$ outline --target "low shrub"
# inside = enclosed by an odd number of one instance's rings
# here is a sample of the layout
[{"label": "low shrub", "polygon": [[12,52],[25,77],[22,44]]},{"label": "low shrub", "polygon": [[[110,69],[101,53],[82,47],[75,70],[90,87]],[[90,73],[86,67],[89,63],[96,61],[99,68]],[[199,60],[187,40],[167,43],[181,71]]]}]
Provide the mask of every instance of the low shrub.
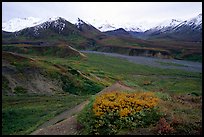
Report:
[{"label": "low shrub", "polygon": [[10,89],[9,85],[9,81],[6,77],[2,75],[2,90],[9,90]]},{"label": "low shrub", "polygon": [[79,116],[79,122],[86,128],[84,129],[85,133],[84,134],[112,135],[117,133],[120,129],[124,129],[126,128],[133,129],[139,127],[147,127],[151,125],[156,125],[156,123],[160,118],[162,115],[157,109],[157,104],[159,100],[152,92],[143,92],[131,93],[115,92],[111,92],[109,93],[105,93],[101,95],[96,97],[86,109]]},{"label": "low shrub", "polygon": [[27,89],[24,88],[20,86],[16,86],[14,89],[14,93],[19,94],[27,93]]},{"label": "low shrub", "polygon": [[169,123],[168,124],[165,118],[161,118],[156,126],[156,128],[157,134],[161,134],[159,135],[163,134],[166,135],[164,134],[169,134],[173,132],[174,131],[173,127],[171,127]]},{"label": "low shrub", "polygon": [[102,90],[103,88],[103,86],[95,82],[77,75],[74,75],[68,72],[64,75],[54,71],[52,72],[44,72],[44,75],[48,75],[49,77],[53,79],[58,79],[56,80],[60,81],[62,88],[63,91],[73,94],[78,95],[88,95],[95,94]]},{"label": "low shrub", "polygon": [[152,84],[152,82],[148,80],[144,81],[143,80],[143,85],[147,86],[148,85]]},{"label": "low shrub", "polygon": [[155,95],[159,98],[165,101],[171,101],[172,100],[171,96],[167,93],[157,92],[155,92]]}]

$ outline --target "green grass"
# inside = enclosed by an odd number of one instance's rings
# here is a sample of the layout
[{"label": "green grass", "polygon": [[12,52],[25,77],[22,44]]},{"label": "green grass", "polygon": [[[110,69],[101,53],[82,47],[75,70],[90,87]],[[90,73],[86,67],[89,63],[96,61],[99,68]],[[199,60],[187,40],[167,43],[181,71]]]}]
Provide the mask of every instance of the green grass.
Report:
[{"label": "green grass", "polygon": [[135,41],[128,40],[121,38],[111,38],[107,39],[103,39],[102,42],[103,43],[107,45],[120,46],[125,46],[123,47],[127,46],[125,47],[129,46],[142,47],[144,47],[144,45],[139,43]]},{"label": "green grass", "polygon": [[[126,85],[135,87],[136,89],[145,91],[149,90],[154,91],[162,91],[170,93],[177,93],[190,94],[194,92],[200,96],[202,92],[202,73],[193,72],[189,72],[181,70],[171,69],[164,69],[151,67],[143,65],[135,64],[128,62],[128,61],[112,57],[100,55],[92,54],[87,54],[87,59],[82,59],[78,57],[63,58],[45,57],[41,57],[42,60],[48,61],[52,63],[67,66],[72,66],[73,69],[79,70],[87,75],[91,73],[102,79],[106,80],[107,82],[112,83],[119,80],[124,82]],[[145,84],[145,82],[149,82],[149,84]]]},{"label": "green grass", "polygon": [[[14,65],[18,71],[22,73],[24,76],[24,70],[25,72],[27,68],[30,69],[35,69],[33,68],[40,70],[42,75],[47,76],[54,80],[60,81],[61,85],[60,85],[63,91],[71,93],[71,94],[80,95],[95,94],[100,91],[104,88],[104,85],[97,81],[88,77],[84,76],[86,74],[83,74],[79,71],[78,70],[71,67],[71,65],[64,65],[59,68],[55,66],[56,64],[52,62],[45,60],[36,60],[32,62],[26,61],[30,58],[22,59],[21,61],[16,59],[16,57],[10,56],[9,54],[5,57],[4,55],[4,59],[8,60],[8,57],[11,64],[12,65]],[[14,89],[15,93],[26,93],[26,90],[19,87],[17,87]],[[7,86],[5,81],[3,85]],[[41,59],[37,56],[34,57],[38,57],[35,59]]]},{"label": "green grass", "polygon": [[[125,60],[107,56],[92,54],[86,54],[87,58],[84,59],[77,57],[62,58],[49,56],[43,56],[27,55],[25,56],[42,61],[38,65],[46,70],[50,70],[54,78],[59,76],[52,73],[58,70],[49,64],[55,64],[60,65],[67,69],[67,74],[68,72],[75,77],[75,82],[82,80],[86,91],[88,91],[96,86],[89,83],[91,82],[77,76],[76,69],[88,77],[91,73],[103,80],[106,85],[110,85],[119,80],[129,86],[135,87],[138,91],[154,91],[158,92],[162,91],[162,93],[158,93],[158,96],[164,100],[170,101],[170,95],[175,94],[191,94],[202,95],[202,73],[182,71],[183,70],[169,69],[163,69],[151,67],[143,65],[139,65],[131,63]],[[57,114],[76,105],[84,100],[88,96],[78,96],[70,95],[62,96],[58,95],[52,96],[24,96],[10,96],[12,97],[3,96],[2,119],[2,134],[28,134],[35,130],[38,126],[53,117]],[[69,84],[67,85],[69,79],[64,79],[64,90],[69,89]],[[199,115],[189,114],[191,115],[185,114],[189,117],[197,116]],[[7,89],[7,82],[5,81],[3,85]],[[94,81],[100,85],[103,84],[96,80]],[[176,110],[179,112],[174,112],[178,114],[183,108],[180,110]],[[180,129],[181,131],[184,129]]]},{"label": "green grass", "polygon": [[[104,56],[102,55],[88,54],[88,58],[89,59],[80,61],[80,64],[85,64],[88,66],[98,68],[96,67],[100,68],[101,71],[112,73],[110,74],[122,75],[126,76],[126,74],[132,75],[133,74],[153,75],[161,75],[178,76],[186,76],[199,77],[202,75],[198,73],[197,73],[182,71],[183,70],[167,69],[163,69],[151,67],[143,65],[139,65],[128,62],[128,61],[112,57]],[[71,65],[75,65],[74,63]]]},{"label": "green grass", "polygon": [[27,93],[27,89],[24,88],[20,86],[16,86],[14,89],[14,93],[17,94],[22,94]]},{"label": "green grass", "polygon": [[176,63],[165,62],[155,61],[161,64],[162,65],[175,66],[185,67],[185,65],[178,64]]},{"label": "green grass", "polygon": [[9,81],[6,77],[2,75],[2,90],[9,90],[10,89],[9,85]]},{"label": "green grass", "polygon": [[[140,75],[138,76],[134,76],[136,77],[131,79],[133,80],[124,80],[124,82],[126,85],[134,87],[141,90],[148,91],[161,91],[172,94],[176,93],[185,94],[190,94],[194,92],[199,95],[203,94],[202,93],[202,82],[201,78],[180,77],[179,76],[173,77],[163,77],[158,75],[156,76],[148,76]],[[150,83],[148,84],[144,84],[148,82]]]},{"label": "green grass", "polygon": [[[114,83],[114,82],[119,80],[130,86],[136,87],[137,89],[141,90],[164,91],[170,93],[181,93],[185,94],[194,92],[201,95],[202,91],[202,83],[201,85],[202,77],[202,73],[193,72],[189,72],[181,70],[173,69],[164,69],[151,67],[143,65],[135,64],[128,62],[128,61],[112,57],[100,55],[92,54],[87,54],[87,59],[81,59],[77,57],[71,57],[66,59],[64,58],[41,57],[42,60],[45,60],[55,64],[58,64],[66,66],[72,66],[72,68],[79,70],[84,73],[88,74],[91,73],[97,76],[102,79],[104,79],[110,83]],[[146,80],[147,81],[151,82],[147,85],[145,85]]]},{"label": "green grass", "polygon": [[5,135],[22,135],[29,134],[46,121],[52,118],[56,115],[65,110],[69,109],[78,104],[82,102],[89,97],[87,96],[79,96],[69,95],[65,94],[65,95],[43,96],[30,96],[26,95],[16,96],[3,96],[2,109],[2,134]]},{"label": "green grass", "polygon": [[76,53],[69,48],[64,44],[60,44],[62,45],[58,44],[57,46],[51,46],[49,47],[45,46],[40,47],[30,46],[26,45],[25,48],[23,44],[18,44],[16,45],[3,45],[2,47],[3,51],[8,51],[17,53],[26,54],[30,54],[39,56],[43,56],[62,57],[77,56]]},{"label": "green grass", "polygon": [[202,62],[202,55],[190,55],[183,58],[186,60],[193,61]]}]

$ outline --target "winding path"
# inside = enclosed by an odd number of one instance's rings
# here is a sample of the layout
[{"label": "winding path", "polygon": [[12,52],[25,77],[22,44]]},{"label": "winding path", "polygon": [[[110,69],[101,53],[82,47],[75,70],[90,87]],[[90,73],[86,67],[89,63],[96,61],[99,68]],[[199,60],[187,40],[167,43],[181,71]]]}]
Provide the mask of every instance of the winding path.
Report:
[{"label": "winding path", "polygon": [[[67,110],[51,119],[40,126],[39,126],[37,130],[31,133],[31,135],[75,135],[79,134],[79,129],[76,117],[77,117],[77,115],[89,102],[89,100],[85,101],[71,109]],[[127,86],[120,82],[117,82],[112,85],[108,87],[107,87],[98,93],[96,94],[99,95],[106,92],[117,91],[115,90],[119,91],[126,90],[124,91],[131,90],[135,90],[132,88]]]},{"label": "winding path", "polygon": [[89,103],[88,99],[87,101],[85,101],[71,109],[67,110],[60,114],[56,116],[52,119],[46,122],[40,126],[39,126],[37,130],[31,133],[31,135],[55,135],[66,134],[70,135],[75,134],[75,131],[77,130],[73,130],[76,126],[76,114],[81,111],[84,107],[85,105]]}]

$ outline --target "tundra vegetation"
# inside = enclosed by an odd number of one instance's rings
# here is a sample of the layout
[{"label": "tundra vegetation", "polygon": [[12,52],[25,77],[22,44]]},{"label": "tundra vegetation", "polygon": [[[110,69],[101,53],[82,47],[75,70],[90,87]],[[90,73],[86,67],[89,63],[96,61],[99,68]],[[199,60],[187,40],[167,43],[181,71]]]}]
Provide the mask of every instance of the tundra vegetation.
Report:
[{"label": "tundra vegetation", "polygon": [[[2,73],[2,135],[12,135],[16,134],[21,135],[29,134],[46,121],[52,118],[58,114],[68,109],[72,108],[87,99],[91,101],[77,117],[79,124],[83,127],[78,134],[131,134],[164,134],[187,135],[200,135],[202,131],[202,73],[182,71],[183,70],[156,68],[132,63],[122,59],[102,55],[90,54],[85,54],[87,57],[76,56],[62,57],[63,50],[53,56],[55,48],[43,55],[39,55],[37,50],[29,48],[28,53],[22,53],[20,50],[18,54],[10,54],[4,51],[2,59],[2,67],[6,73]],[[53,87],[49,90],[51,94],[46,93],[42,94],[34,93],[29,87],[29,81],[36,80],[36,77],[29,77],[31,72],[41,77],[37,80],[45,81],[49,81]],[[125,91],[121,92],[117,91],[96,95],[99,92],[104,88],[109,86],[117,81],[119,81],[128,86],[134,88],[134,91]],[[13,79],[8,76],[12,71]]]}]

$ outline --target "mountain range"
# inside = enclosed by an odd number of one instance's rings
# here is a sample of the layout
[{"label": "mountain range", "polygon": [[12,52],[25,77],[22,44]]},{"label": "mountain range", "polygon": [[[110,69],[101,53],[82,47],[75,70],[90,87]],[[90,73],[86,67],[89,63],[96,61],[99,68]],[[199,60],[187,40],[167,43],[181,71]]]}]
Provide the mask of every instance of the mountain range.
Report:
[{"label": "mountain range", "polygon": [[172,19],[171,21],[164,24],[164,23],[151,29],[144,32],[148,37],[155,38],[169,38],[177,40],[190,41],[202,41],[202,14],[199,14],[199,15],[195,17],[188,20],[183,21]]},{"label": "mountain range", "polygon": [[[201,41],[201,37],[202,23],[202,13],[197,16],[196,17],[185,20],[179,20],[173,19],[164,21],[151,28],[148,28],[144,29],[145,27],[144,26],[128,25],[124,25],[119,28],[115,26],[113,25],[115,24],[103,24],[96,27],[95,28],[102,32],[110,31],[114,31],[114,34],[116,34],[117,30],[122,28],[130,34],[135,37],[143,38],[145,39],[150,37],[151,35],[151,38],[161,38],[166,37],[173,38],[179,40],[179,39],[184,40],[187,36],[187,39],[195,41]],[[60,18],[61,17],[53,17],[41,19],[32,17],[27,17],[29,18],[15,18],[8,21],[2,23],[2,30],[4,31],[11,32],[15,32],[29,27],[33,27],[41,24],[45,22],[51,22],[56,20]],[[185,33],[186,29],[188,32],[190,36],[192,33],[196,34],[192,38],[186,35],[189,35]],[[85,22],[80,19],[74,24],[78,24],[80,21]],[[172,36],[176,34],[176,37]],[[182,36],[183,34],[186,34],[183,37]],[[175,38],[178,37],[180,37],[179,38]]]},{"label": "mountain range", "polygon": [[124,28],[117,28],[112,25],[106,25],[106,27],[111,27],[112,29],[108,31],[103,31],[105,30],[103,26],[98,28],[89,23],[79,18],[76,23],[72,23],[63,18],[59,17],[46,18],[42,20],[31,17],[22,19],[14,19],[7,22],[2,23],[2,40],[3,44],[22,44],[41,45],[45,46],[54,45],[54,43],[64,42],[64,45],[68,45],[73,47],[77,49],[84,49],[111,52],[115,52],[123,54],[133,55],[156,56],[162,54],[161,58],[162,57],[185,58],[190,58],[188,57],[194,55],[202,57],[202,14],[200,14],[193,18],[184,21],[178,20],[173,19],[169,21],[163,22],[156,26],[145,31],[135,26],[129,26],[131,27],[124,26]]},{"label": "mountain range", "polygon": [[[137,38],[146,39],[153,39],[157,38],[162,39],[169,39],[185,41],[202,41],[202,14],[199,14],[199,15],[193,18],[186,20],[177,20],[175,19],[167,20],[158,24],[154,27],[147,29],[148,30],[141,29],[138,27],[137,26],[133,27],[123,27],[123,29],[133,36]],[[110,30],[107,28],[109,34],[110,32],[113,31],[115,35],[118,32],[116,31],[122,29],[120,28],[114,30],[111,30],[113,28],[117,28],[112,26],[111,26]],[[105,27],[110,26],[107,24],[103,26]],[[100,29],[104,31],[104,28],[100,28]],[[121,33],[119,31],[117,35]]]},{"label": "mountain range", "polygon": [[[118,35],[122,32],[119,32],[119,34],[116,34],[118,30],[123,29],[133,36],[139,38],[145,39],[150,38],[150,39],[155,38],[170,38],[178,40],[182,40],[187,41],[185,40],[194,41],[201,41],[202,39],[202,14],[197,15],[199,16],[185,20],[181,20],[173,19],[162,22],[153,27],[148,29],[142,26],[125,25],[120,27],[120,28],[115,27],[114,24],[103,24],[96,27],[95,28],[102,32],[107,32],[107,30],[110,34],[112,30],[114,34]],[[50,22],[58,20],[61,17],[54,17],[41,19],[32,17],[27,17],[29,18],[15,18],[8,21],[2,23],[2,30],[4,31],[11,32],[15,32],[29,27],[33,27],[42,24],[46,22]],[[81,21],[85,23],[85,22],[80,19],[74,24],[78,24]]]}]

